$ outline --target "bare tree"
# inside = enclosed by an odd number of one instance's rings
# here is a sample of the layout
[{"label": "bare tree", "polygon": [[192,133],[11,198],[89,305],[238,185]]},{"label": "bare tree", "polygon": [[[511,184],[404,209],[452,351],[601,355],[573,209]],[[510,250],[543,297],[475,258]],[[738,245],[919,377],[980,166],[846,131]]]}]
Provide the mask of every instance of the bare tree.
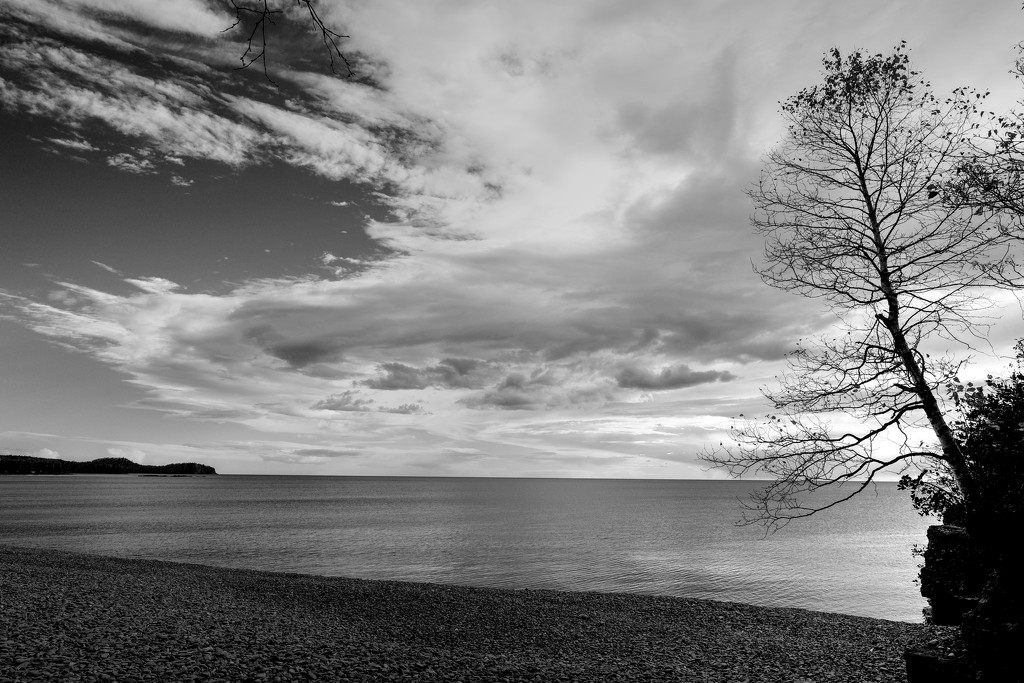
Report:
[{"label": "bare tree", "polygon": [[[824,81],[785,100],[780,107],[788,128],[783,142],[767,155],[759,184],[748,193],[754,204],[753,227],[765,240],[764,265],[757,270],[768,285],[826,303],[839,316],[836,335],[804,341],[791,353],[778,389],[764,392],[775,412],[761,419],[740,418],[733,430],[734,443],[703,451],[702,458],[738,477],[755,473],[773,481],[749,500],[743,521],[764,523],[769,531],[848,499],[865,489],[884,470],[931,462],[949,471],[965,496],[975,495],[968,466],[945,416],[938,390],[956,375],[958,364],[930,357],[921,347],[926,340],[939,339],[967,344],[981,336],[988,288],[1011,285],[1011,242],[999,212],[975,210],[952,186],[960,169],[974,162],[984,94],[961,88],[944,100],[936,97],[918,72],[911,69],[904,42],[887,55],[856,52],[844,57],[835,48],[824,58]],[[938,445],[930,448],[915,432],[920,426],[929,429]]]}]

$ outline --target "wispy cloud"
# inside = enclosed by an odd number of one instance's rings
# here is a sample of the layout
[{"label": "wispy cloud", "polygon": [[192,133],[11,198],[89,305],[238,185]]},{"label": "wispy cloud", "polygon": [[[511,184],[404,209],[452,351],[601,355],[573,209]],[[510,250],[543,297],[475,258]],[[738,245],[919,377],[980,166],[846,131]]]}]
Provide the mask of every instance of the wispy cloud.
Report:
[{"label": "wispy cloud", "polygon": [[208,3],[197,0],[177,0],[172,4],[155,0],[60,0],[44,6],[30,0],[6,0],[14,9],[57,27],[67,27],[86,20],[98,30],[110,30],[108,22],[142,23],[152,28],[187,33],[200,36],[214,36],[230,25],[229,14],[212,10]]},{"label": "wispy cloud", "polygon": [[358,451],[340,449],[312,448],[304,448],[281,452],[269,452],[263,451],[258,454],[261,460],[288,464],[311,465],[317,465],[338,458],[349,458],[360,455]]},{"label": "wispy cloud", "polygon": [[55,145],[77,152],[83,152],[96,151],[98,148],[88,141],[76,137],[74,138],[50,138],[49,142]]},{"label": "wispy cloud", "polygon": [[93,260],[92,263],[98,267],[112,274],[123,277],[122,273],[116,269],[104,263],[97,261]]}]

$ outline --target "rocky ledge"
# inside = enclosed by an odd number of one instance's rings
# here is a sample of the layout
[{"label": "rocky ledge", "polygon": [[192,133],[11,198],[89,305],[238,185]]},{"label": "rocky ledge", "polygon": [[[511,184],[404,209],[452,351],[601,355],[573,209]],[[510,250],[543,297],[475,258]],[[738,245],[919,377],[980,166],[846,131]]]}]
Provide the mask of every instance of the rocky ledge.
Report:
[{"label": "rocky ledge", "polygon": [[742,604],[654,596],[491,589],[283,574],[0,546],[0,681],[590,681],[773,682],[798,683],[906,681],[902,652],[909,644],[944,636],[946,628],[792,609],[762,608]]}]

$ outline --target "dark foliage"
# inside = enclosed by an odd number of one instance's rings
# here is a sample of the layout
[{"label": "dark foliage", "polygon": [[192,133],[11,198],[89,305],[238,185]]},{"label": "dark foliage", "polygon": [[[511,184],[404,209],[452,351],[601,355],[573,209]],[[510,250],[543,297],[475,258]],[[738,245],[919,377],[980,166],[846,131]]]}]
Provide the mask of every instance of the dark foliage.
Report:
[{"label": "dark foliage", "polygon": [[1008,525],[1020,523],[1024,507],[1024,458],[1020,452],[1024,441],[1024,342],[1017,342],[1017,367],[1007,379],[987,378],[984,387],[954,385],[950,389],[962,417],[954,424],[954,434],[962,445],[975,486],[984,494],[966,505],[962,512],[967,526],[976,535],[987,535],[991,532],[1004,533]]},{"label": "dark foliage", "polygon": [[915,476],[904,474],[898,484],[899,490],[909,490],[914,508],[923,516],[931,516],[941,519],[944,523],[963,527],[965,522],[963,514],[963,497],[955,478],[939,463],[935,463],[932,469],[923,469]]},{"label": "dark foliage", "polygon": [[923,515],[939,515],[945,523],[968,527],[975,537],[1004,533],[1007,525],[1018,524],[1024,511],[1024,460],[1021,450],[1024,445],[1024,339],[1016,344],[1017,357],[1016,368],[1007,378],[988,377],[982,386],[959,382],[956,377],[946,387],[959,415],[952,425],[954,435],[964,454],[969,476],[975,489],[981,493],[969,502],[965,500],[955,480],[942,470],[924,471],[916,477],[904,476],[899,487],[911,490],[914,505]]}]

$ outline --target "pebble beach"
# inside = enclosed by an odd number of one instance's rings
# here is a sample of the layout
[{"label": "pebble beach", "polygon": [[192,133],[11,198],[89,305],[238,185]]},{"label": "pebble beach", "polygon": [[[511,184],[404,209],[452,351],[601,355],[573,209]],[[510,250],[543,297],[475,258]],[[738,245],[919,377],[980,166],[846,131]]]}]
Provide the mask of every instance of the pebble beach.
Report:
[{"label": "pebble beach", "polygon": [[940,627],[809,611],[670,597],[477,588],[274,573],[0,546],[0,681],[118,681],[663,681],[747,683],[905,682],[903,655],[906,646],[942,636]]}]

